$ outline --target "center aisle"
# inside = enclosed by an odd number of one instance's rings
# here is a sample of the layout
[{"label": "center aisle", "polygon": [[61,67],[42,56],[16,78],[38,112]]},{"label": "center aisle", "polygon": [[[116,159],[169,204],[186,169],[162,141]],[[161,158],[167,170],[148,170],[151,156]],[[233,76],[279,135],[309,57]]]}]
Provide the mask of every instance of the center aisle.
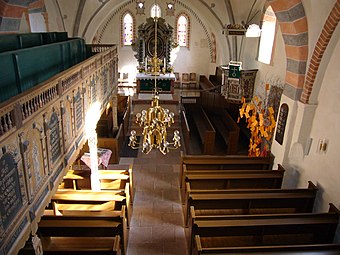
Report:
[{"label": "center aisle", "polygon": [[132,219],[129,234],[129,239],[127,251],[127,255],[166,255],[170,254],[181,255],[187,254],[187,250],[181,201],[180,202],[179,176],[180,150],[172,150],[166,155],[161,154],[158,150],[153,150],[147,156],[140,151],[138,153],[138,158],[121,158],[121,163],[133,163],[133,178],[135,190]]}]

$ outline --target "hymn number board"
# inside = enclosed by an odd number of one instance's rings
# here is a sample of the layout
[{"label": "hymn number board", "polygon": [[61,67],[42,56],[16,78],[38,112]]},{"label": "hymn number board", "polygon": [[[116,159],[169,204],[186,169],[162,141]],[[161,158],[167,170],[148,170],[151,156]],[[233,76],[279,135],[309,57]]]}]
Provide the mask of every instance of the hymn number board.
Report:
[{"label": "hymn number board", "polygon": [[288,114],[289,109],[287,104],[282,104],[280,110],[278,118],[277,128],[275,138],[276,141],[281,145],[283,144],[284,134],[287,120]]}]

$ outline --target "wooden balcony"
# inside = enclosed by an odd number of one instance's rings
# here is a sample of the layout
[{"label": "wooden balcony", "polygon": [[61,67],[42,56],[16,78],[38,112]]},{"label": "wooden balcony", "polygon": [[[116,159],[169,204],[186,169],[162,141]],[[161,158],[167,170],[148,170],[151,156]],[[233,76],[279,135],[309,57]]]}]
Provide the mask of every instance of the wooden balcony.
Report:
[{"label": "wooden balcony", "polygon": [[[36,232],[37,226],[44,209],[57,188],[67,170],[74,160],[86,141],[85,124],[85,115],[94,102],[100,102],[102,113],[105,109],[107,104],[112,103],[113,97],[116,92],[118,77],[118,68],[117,47],[113,45],[88,45],[87,50],[91,50],[91,57],[35,86],[21,93],[0,104],[0,193],[1,197],[0,206],[1,221],[0,222],[0,254],[16,254],[24,245],[30,234]],[[31,63],[31,65],[39,65],[39,63]]]}]

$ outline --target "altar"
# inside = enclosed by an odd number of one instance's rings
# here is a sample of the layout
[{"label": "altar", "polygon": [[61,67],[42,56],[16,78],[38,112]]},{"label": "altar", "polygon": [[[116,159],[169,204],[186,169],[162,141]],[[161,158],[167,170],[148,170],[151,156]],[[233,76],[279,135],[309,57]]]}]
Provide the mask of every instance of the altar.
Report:
[{"label": "altar", "polygon": [[156,82],[159,93],[169,93],[173,94],[174,92],[174,88],[175,74],[171,73],[162,74],[155,76],[151,74],[141,73],[137,73],[136,77],[137,89],[137,93],[150,93],[153,91],[155,84],[155,80],[156,78]]}]

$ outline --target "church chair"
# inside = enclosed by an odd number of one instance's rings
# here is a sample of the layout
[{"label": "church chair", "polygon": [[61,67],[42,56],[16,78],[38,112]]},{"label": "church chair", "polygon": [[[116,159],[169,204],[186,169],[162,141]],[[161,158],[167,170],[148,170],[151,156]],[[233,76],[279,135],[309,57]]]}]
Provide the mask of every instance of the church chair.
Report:
[{"label": "church chair", "polygon": [[189,74],[187,73],[182,73],[182,82],[181,80],[182,89],[188,89],[190,84]]},{"label": "church chair", "polygon": [[198,84],[197,81],[197,77],[196,73],[192,73],[194,72],[190,73],[189,78],[189,88],[192,89],[196,89]]}]

